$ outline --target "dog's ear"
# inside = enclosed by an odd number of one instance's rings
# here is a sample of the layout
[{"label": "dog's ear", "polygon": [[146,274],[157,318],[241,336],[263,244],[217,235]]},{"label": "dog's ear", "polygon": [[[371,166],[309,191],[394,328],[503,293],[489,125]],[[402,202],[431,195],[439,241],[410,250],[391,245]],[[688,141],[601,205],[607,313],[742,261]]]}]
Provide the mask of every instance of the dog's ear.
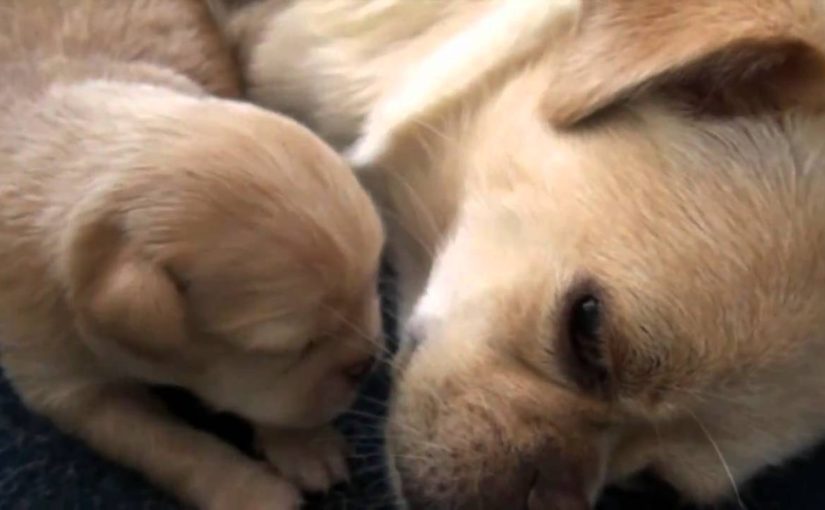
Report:
[{"label": "dog's ear", "polygon": [[555,63],[554,76],[544,99],[544,110],[551,123],[560,127],[571,125],[617,103],[654,89],[682,94],[699,106],[724,112],[738,106],[780,108],[799,106],[820,107],[825,101],[825,59],[823,52],[825,8],[814,0],[583,0],[579,21],[570,41],[566,41]]},{"label": "dog's ear", "polygon": [[97,339],[114,342],[134,355],[155,358],[162,357],[186,342],[185,300],[180,287],[168,271],[135,249],[115,225],[104,222],[81,227],[72,235],[64,250],[67,257],[65,270],[69,284],[70,297],[77,316],[78,325],[83,333]]}]

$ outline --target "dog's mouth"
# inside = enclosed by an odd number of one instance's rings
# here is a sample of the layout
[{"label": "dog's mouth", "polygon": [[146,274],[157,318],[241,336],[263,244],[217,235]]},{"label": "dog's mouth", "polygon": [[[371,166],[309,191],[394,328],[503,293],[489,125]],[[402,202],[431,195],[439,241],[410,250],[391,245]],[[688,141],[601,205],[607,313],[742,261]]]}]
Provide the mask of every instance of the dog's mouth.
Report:
[{"label": "dog's mouth", "polygon": [[456,510],[513,508],[515,510],[590,510],[595,507],[574,470],[545,470],[528,467],[529,463],[524,463],[525,469],[510,474],[493,472],[477,481],[473,490],[464,482],[451,481],[452,476],[444,476],[442,480],[424,487],[421,480],[409,475],[408,470],[390,460],[393,495],[398,508],[409,510]]},{"label": "dog's mouth", "polygon": [[493,499],[485,499],[482,493],[475,494],[476,501],[469,503],[420,501],[420,496],[411,489],[407,489],[393,455],[388,451],[386,455],[386,462],[393,505],[397,510],[430,510],[471,508],[476,509],[491,509],[510,508],[514,510],[606,510],[614,508],[677,508],[683,502],[675,489],[665,482],[648,468],[618,483],[608,486],[590,497],[570,486],[555,491],[553,485],[539,479],[539,474],[535,473],[528,490],[523,491],[523,496],[514,498],[507,506],[496,506]]},{"label": "dog's mouth", "polygon": [[[394,498],[400,503],[399,507],[411,510],[495,510],[506,508],[517,510],[590,510],[600,489],[602,476],[598,452],[586,443],[569,448],[553,437],[537,434],[541,427],[524,426],[522,435],[510,427],[512,421],[498,410],[458,401],[437,411],[438,415],[434,420],[426,423],[416,418],[429,412],[428,402],[408,402],[402,394],[393,404],[386,432],[386,462]],[[415,411],[412,417],[404,411]]]}]

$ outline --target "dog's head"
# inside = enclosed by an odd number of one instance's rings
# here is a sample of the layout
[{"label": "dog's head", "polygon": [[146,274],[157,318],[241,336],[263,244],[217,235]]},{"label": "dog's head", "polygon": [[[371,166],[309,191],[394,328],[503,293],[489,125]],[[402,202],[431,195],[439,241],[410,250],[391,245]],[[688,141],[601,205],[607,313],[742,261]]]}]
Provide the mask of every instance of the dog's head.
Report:
[{"label": "dog's head", "polygon": [[[656,472],[693,500],[714,502],[758,471],[811,444],[825,428],[821,405],[825,384],[818,366],[825,353],[825,137],[823,54],[819,39],[825,18],[818,1],[585,1],[574,34],[529,62],[502,70],[498,82],[458,107],[460,122],[441,122],[451,115],[429,116],[426,128],[439,136],[420,130],[406,142],[401,133],[379,163],[390,171],[404,165],[405,144],[427,143],[434,169],[406,174],[406,179],[462,175],[455,215],[441,241],[423,294],[415,308],[400,355],[397,388],[388,425],[389,457],[405,500],[415,509],[514,508],[565,510],[589,508],[604,485],[646,468]],[[398,202],[404,189],[386,184]]]},{"label": "dog's head", "polygon": [[285,118],[248,106],[211,99],[170,107],[159,116],[146,114],[130,153],[123,168],[89,194],[70,221],[63,249],[69,298],[86,341],[115,374],[189,388],[212,405],[262,423],[285,426],[313,426],[329,420],[351,404],[359,379],[368,372],[381,340],[376,281],[383,234],[374,206],[341,159],[310,132]]}]

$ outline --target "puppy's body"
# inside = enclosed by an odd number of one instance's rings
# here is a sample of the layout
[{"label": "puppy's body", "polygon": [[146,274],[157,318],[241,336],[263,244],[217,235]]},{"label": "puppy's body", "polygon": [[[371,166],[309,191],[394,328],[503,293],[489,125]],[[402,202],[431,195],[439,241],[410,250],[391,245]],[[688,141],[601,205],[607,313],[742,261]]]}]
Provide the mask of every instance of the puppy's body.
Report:
[{"label": "puppy's body", "polygon": [[270,21],[247,23],[241,10],[226,24],[240,45],[250,94],[258,102],[300,115],[341,147],[359,139],[349,154],[366,168],[361,175],[386,207],[392,250],[399,271],[406,335],[400,355],[397,391],[389,424],[389,456],[403,494],[412,508],[503,508],[521,501],[529,509],[586,509],[605,484],[650,467],[692,500],[711,503],[727,496],[762,467],[782,462],[825,434],[825,381],[819,368],[825,357],[825,154],[823,6],[819,1],[629,2],[365,2],[361,9],[343,10],[344,1],[270,4]]},{"label": "puppy's body", "polygon": [[[84,439],[101,452],[136,469],[191,503],[204,508],[295,508],[300,501],[296,487],[319,490],[345,475],[340,441],[324,426],[353,400],[356,384],[372,357],[379,328],[374,280],[383,235],[373,206],[341,160],[317,138],[293,122],[251,106],[213,96],[237,96],[238,82],[233,64],[203,4],[192,0],[143,0],[11,1],[0,7],[0,237],[0,319],[4,370],[28,405]],[[243,414],[257,426],[262,447],[281,473],[249,460],[212,438],[175,423],[142,394],[142,382],[188,387],[214,407]]]}]

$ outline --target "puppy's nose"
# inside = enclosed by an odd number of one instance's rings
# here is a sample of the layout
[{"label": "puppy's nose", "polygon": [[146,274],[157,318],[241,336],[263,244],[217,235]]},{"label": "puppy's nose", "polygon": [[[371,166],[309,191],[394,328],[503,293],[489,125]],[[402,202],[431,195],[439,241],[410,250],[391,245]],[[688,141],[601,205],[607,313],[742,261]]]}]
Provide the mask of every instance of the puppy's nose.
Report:
[{"label": "puppy's nose", "polygon": [[371,373],[375,363],[375,357],[371,357],[352,364],[344,368],[344,376],[355,385],[359,384]]}]

